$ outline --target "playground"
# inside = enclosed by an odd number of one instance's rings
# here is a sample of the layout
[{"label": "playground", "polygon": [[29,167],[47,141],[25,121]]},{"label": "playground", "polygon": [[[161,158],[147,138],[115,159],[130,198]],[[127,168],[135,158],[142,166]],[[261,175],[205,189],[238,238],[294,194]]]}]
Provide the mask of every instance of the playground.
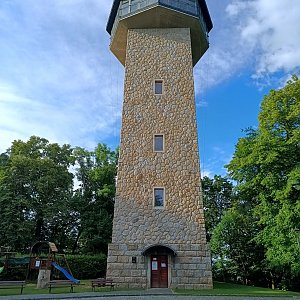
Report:
[{"label": "playground", "polygon": [[[15,288],[20,287],[20,292],[22,295],[26,283],[35,283],[37,289],[44,289],[49,287],[49,293],[51,288],[59,286],[69,286],[72,290],[74,285],[78,285],[80,281],[74,277],[66,258],[65,254],[59,252],[54,242],[41,241],[37,242],[31,247],[29,256],[19,257],[16,252],[13,252],[6,248],[1,248],[0,255],[0,261],[2,265],[0,268],[0,274],[1,278],[0,283],[0,288]],[[21,275],[14,271],[27,268],[26,274],[26,278],[20,278]]]}]

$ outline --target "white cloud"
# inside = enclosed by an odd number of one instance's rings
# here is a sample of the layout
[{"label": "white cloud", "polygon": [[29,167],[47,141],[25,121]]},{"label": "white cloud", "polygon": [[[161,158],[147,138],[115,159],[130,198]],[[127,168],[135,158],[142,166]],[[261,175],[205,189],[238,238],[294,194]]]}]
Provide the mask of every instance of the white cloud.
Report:
[{"label": "white cloud", "polygon": [[206,169],[202,170],[201,171],[201,178],[207,177],[212,178],[213,178],[215,174],[214,175],[213,171]]},{"label": "white cloud", "polygon": [[207,101],[203,99],[198,97],[196,100],[196,106],[197,108],[200,107],[198,108],[203,107],[207,107],[208,105]]},{"label": "white cloud", "polygon": [[242,65],[242,59],[240,58],[240,54],[232,55],[233,49],[229,48],[225,51],[223,47],[216,48],[208,51],[206,55],[200,63],[194,70],[196,93],[197,95],[203,90],[207,89],[220,83],[231,76],[236,73],[237,69]]},{"label": "white cloud", "polygon": [[300,16],[300,6],[298,0],[291,0],[288,4],[280,0],[264,1],[266,0],[257,0],[248,3],[248,7],[244,9],[253,11],[254,16],[247,18],[245,24],[241,29],[241,36],[243,40],[249,44],[252,48],[259,47],[261,51],[256,68],[256,75],[261,76],[266,73],[274,73],[278,71],[292,72],[296,68],[300,66],[300,26],[297,26]]},{"label": "white cloud", "polygon": [[209,147],[209,150],[206,150],[207,154],[209,151],[209,155],[208,158],[207,158],[202,155],[200,155],[201,168],[201,175],[202,179],[205,176],[212,178],[215,174],[219,175],[224,176],[227,174],[227,170],[224,166],[228,164],[231,161],[232,157],[232,153],[229,154],[227,147],[219,146],[220,145],[216,146]]},{"label": "white cloud", "polygon": [[[62,143],[66,142],[84,147],[93,148],[97,142],[102,142],[113,136],[118,142],[123,88],[123,68],[109,50],[109,35],[104,31],[112,1],[90,0],[2,0],[0,8],[0,153],[9,147],[13,139],[25,139],[34,134]],[[210,48],[194,71],[196,83],[195,88],[197,95],[201,90],[201,98],[196,100],[198,106],[208,105],[205,96],[206,90],[231,77],[236,76],[250,66],[256,79],[261,77],[272,82],[271,75],[279,71],[289,73],[299,66],[300,60],[299,54],[300,42],[298,21],[300,17],[298,0],[290,0],[288,5],[278,0],[259,0],[243,1],[225,0],[219,1],[207,0],[214,25],[210,39]]]},{"label": "white cloud", "polygon": [[220,83],[234,75],[248,63],[247,57],[244,50],[239,43],[240,39],[237,31],[236,20],[229,19],[226,13],[226,8],[230,1],[228,0],[224,0],[222,1],[212,2],[207,1],[214,27],[210,33],[210,39],[209,37],[210,46],[198,64],[194,69],[196,94],[203,93],[208,89]]},{"label": "white cloud", "polygon": [[[294,73],[300,68],[300,26],[298,26],[300,18],[300,9],[299,0],[292,0],[287,3],[281,0],[227,0],[215,2],[211,0],[208,3],[214,26],[210,34],[210,48],[200,61],[199,66],[195,67],[196,87],[196,92],[202,91],[206,89],[214,86],[221,82],[246,70],[254,75],[252,77],[255,81],[259,80],[261,84],[266,85],[274,84],[279,72],[285,77],[288,74]],[[280,77],[277,83],[281,81]]]},{"label": "white cloud", "polygon": [[5,91],[0,89],[0,152],[6,150],[14,139],[27,139],[32,135],[37,135],[61,143],[78,143],[83,146],[91,148],[98,142],[95,137],[101,134],[102,137],[114,134],[113,130],[116,122],[120,117],[116,107],[112,107],[110,103],[95,100],[91,99],[91,102],[87,104],[84,98],[77,98],[68,99],[60,104],[56,102],[44,101],[42,97],[37,100],[23,97],[11,88],[9,91],[6,87]]},{"label": "white cloud", "polygon": [[123,71],[117,60],[113,57],[108,48],[109,42],[109,35],[104,31],[111,3],[97,0],[45,0],[41,3],[35,0],[22,1],[12,0],[1,3],[0,8],[0,66],[0,153],[8,148],[14,139],[26,139],[33,135],[38,135],[53,141],[92,148],[98,143],[110,138],[118,140],[122,94],[122,83]]},{"label": "white cloud", "polygon": [[235,16],[239,15],[242,10],[246,9],[249,5],[249,1],[236,1],[232,3],[231,3],[226,7],[226,11],[229,15],[230,16]]},{"label": "white cloud", "polygon": [[268,74],[272,74],[279,71],[292,72],[300,66],[300,27],[297,25],[300,18],[300,6],[298,0],[292,0],[287,3],[280,0],[265,1],[267,0],[255,0],[253,1],[235,1],[227,6],[226,12],[231,16],[239,16],[240,20],[239,32],[241,38],[241,42],[244,46],[249,48],[257,57],[255,74],[254,78],[259,78]]}]

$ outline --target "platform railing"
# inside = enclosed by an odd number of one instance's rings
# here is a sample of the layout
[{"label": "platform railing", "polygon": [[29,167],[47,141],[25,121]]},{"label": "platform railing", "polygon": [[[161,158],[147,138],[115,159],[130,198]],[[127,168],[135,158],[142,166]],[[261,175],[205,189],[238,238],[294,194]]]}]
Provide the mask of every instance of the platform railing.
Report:
[{"label": "platform railing", "polygon": [[160,5],[186,13],[194,16],[198,18],[203,31],[206,33],[208,39],[208,32],[206,24],[203,15],[199,6],[198,0],[124,0],[120,2],[120,5],[118,10],[118,14],[115,20],[111,35],[113,37],[117,26],[120,19],[140,11],[148,7],[150,8],[151,6],[160,4]]},{"label": "platform railing", "polygon": [[158,4],[160,2],[157,0],[130,0],[121,2],[119,10],[119,17],[123,17],[129,14],[131,14],[143,9],[154,4]]},{"label": "platform railing", "polygon": [[177,9],[183,12],[185,12],[193,15],[198,16],[199,13],[198,0],[159,0],[159,3],[163,5]]},{"label": "platform railing", "polygon": [[194,16],[199,18],[203,30],[207,35],[208,31],[207,28],[201,9],[200,9],[198,0],[159,0],[158,2],[162,5],[164,5],[171,8],[177,9],[182,12],[193,15]]}]

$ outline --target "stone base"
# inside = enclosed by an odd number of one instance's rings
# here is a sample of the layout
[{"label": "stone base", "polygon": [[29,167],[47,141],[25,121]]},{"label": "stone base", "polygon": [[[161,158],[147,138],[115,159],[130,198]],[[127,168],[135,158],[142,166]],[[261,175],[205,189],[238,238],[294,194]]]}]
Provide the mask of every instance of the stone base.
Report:
[{"label": "stone base", "polygon": [[39,289],[43,289],[48,287],[48,284],[50,281],[51,270],[40,269],[39,272],[37,282],[37,288]]},{"label": "stone base", "polygon": [[[213,288],[211,267],[210,254],[209,250],[206,245],[198,244],[170,244],[169,246],[177,252],[176,256],[168,255],[169,273],[169,288],[194,289],[204,289]],[[109,244],[107,264],[107,278],[112,278],[117,287],[134,288],[151,288],[150,256],[143,256],[142,252],[149,245],[127,244]]]}]

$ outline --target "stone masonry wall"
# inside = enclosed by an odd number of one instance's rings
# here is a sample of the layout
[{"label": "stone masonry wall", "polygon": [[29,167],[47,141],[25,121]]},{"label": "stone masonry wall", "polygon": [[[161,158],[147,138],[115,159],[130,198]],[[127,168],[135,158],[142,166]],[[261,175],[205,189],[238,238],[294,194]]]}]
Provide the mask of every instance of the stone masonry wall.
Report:
[{"label": "stone masonry wall", "polygon": [[[202,197],[201,192],[194,93],[190,30],[185,28],[173,29],[133,29],[128,31],[125,71],[125,80],[120,152],[112,243],[109,247],[107,277],[112,277],[120,286],[137,287],[149,287],[148,258],[140,254],[149,245],[160,244],[172,247],[178,254],[171,263],[171,287],[199,288],[212,287],[210,253],[206,243]],[[158,209],[153,206],[153,187],[165,187],[165,207]],[[164,134],[165,148],[164,152],[153,152],[153,134]],[[154,95],[153,82],[162,78],[164,87],[163,95]],[[137,257],[137,263],[133,264],[131,260],[132,256]]]}]

